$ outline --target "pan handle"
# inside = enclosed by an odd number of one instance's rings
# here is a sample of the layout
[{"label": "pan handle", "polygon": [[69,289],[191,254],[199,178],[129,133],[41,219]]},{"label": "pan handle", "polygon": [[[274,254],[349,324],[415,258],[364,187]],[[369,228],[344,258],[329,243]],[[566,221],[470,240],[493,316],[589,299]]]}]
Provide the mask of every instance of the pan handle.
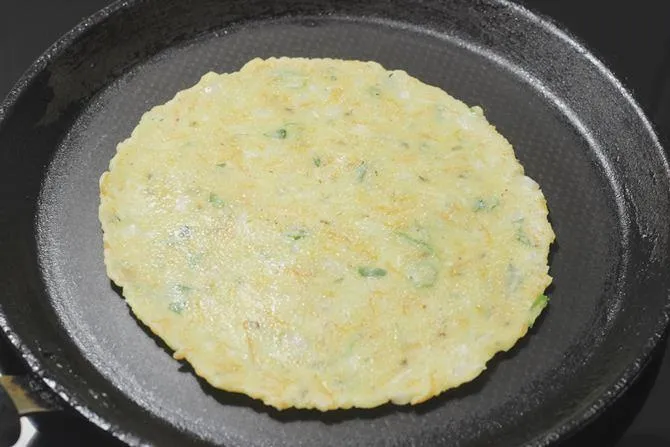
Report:
[{"label": "pan handle", "polygon": [[45,391],[43,385],[29,376],[16,376],[6,375],[0,377],[0,446],[11,446],[18,440],[20,433],[20,416],[40,412],[51,411],[55,411],[60,409],[57,403],[52,399],[46,399],[42,396]]}]

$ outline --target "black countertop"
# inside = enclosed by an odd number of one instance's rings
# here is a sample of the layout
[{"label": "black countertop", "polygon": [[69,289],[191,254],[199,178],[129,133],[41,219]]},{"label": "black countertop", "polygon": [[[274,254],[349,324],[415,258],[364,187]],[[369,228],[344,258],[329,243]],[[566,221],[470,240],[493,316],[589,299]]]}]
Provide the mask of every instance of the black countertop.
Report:
[{"label": "black countertop", "polygon": [[[655,124],[667,147],[670,135],[670,25],[670,2],[664,1],[637,3],[594,0],[526,0],[522,2],[532,9],[551,17],[583,42],[620,77]],[[665,345],[659,349],[647,370],[625,396],[588,429],[568,442],[568,446],[659,447],[670,447],[670,421],[667,416],[670,409],[670,347]],[[22,73],[49,45],[85,17],[110,3],[110,0],[9,0],[0,4],[0,97],[4,96]],[[39,433],[28,443],[32,446],[81,445],[119,445],[116,441],[72,414],[43,415],[32,420],[37,424]],[[17,374],[25,370],[2,339],[0,345],[0,371]]]}]

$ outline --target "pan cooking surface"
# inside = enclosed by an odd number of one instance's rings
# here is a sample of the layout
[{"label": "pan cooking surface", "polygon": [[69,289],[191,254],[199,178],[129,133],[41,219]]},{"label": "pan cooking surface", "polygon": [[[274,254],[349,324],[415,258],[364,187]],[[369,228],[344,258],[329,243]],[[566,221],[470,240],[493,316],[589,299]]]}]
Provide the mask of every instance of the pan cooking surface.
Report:
[{"label": "pan cooking surface", "polygon": [[[6,294],[0,308],[0,323],[33,370],[88,418],[131,444],[322,445],[543,445],[579,428],[622,391],[640,369],[667,322],[668,281],[668,166],[653,132],[621,86],[590,56],[555,29],[518,8],[499,0],[405,1],[372,2],[319,0],[299,1],[129,0],[105,11],[83,25],[37,63],[10,99],[15,105],[0,111],[0,146],[2,150],[0,201],[0,285]],[[377,409],[328,412],[274,411],[244,396],[215,390],[194,375],[189,366],[171,359],[171,352],[133,317],[105,273],[98,211],[98,180],[121,141],[128,136],[144,111],[173,97],[176,92],[192,85],[207,71],[235,71],[252,57],[297,56],[375,60],[389,69],[400,69],[473,105],[482,105],[488,119],[510,140],[529,176],[537,180],[545,194],[557,239],[549,258],[554,284],[549,290],[550,306],[527,336],[508,353],[497,355],[478,379],[416,407],[385,406]]]},{"label": "pan cooking surface", "polygon": [[[335,445],[353,435],[358,443],[403,444],[435,426],[449,434],[450,441],[469,440],[473,433],[461,432],[462,427],[480,425],[477,438],[506,425],[512,415],[533,413],[547,399],[560,398],[554,384],[570,381],[600,342],[608,309],[616,304],[615,279],[622,263],[622,228],[611,198],[613,187],[594,151],[556,105],[520,74],[447,38],[388,23],[373,23],[330,18],[326,20],[259,22],[227,33],[211,34],[197,41],[164,52],[125,75],[95,98],[60,146],[46,182],[40,215],[43,222],[42,261],[48,275],[52,298],[71,337],[97,369],[138,406],[209,440],[246,441],[273,439],[279,444],[294,445],[300,440]],[[530,176],[538,181],[546,194],[557,237],[550,269],[555,278],[548,314],[511,353],[494,358],[488,371],[473,383],[415,408],[386,407],[380,410],[339,412],[319,417],[318,413],[291,411],[280,414],[248,399],[214,390],[193,374],[190,368],[172,359],[168,350],[131,316],[128,308],[107,279],[102,260],[101,230],[97,217],[99,175],[106,169],[118,143],[129,135],[144,111],[171,98],[177,91],[192,85],[207,71],[231,72],[255,56],[268,57],[274,55],[345,58],[378,61],[388,69],[399,68],[472,104],[482,104],[490,120],[508,137]]]}]

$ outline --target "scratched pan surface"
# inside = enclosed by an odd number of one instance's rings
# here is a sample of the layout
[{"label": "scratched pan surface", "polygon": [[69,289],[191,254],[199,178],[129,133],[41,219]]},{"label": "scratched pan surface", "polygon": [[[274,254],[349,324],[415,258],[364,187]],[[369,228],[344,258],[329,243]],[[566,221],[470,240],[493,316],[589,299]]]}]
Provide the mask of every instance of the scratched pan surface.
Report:
[{"label": "scratched pan surface", "polygon": [[[36,375],[82,415],[130,444],[182,445],[207,444],[274,446],[325,445],[544,445],[573,434],[616,398],[636,377],[667,324],[669,275],[667,269],[670,202],[667,160],[654,134],[632,98],[597,60],[553,25],[512,4],[497,0],[409,1],[130,0],[116,4],[85,21],[53,47],[26,73],[0,110],[0,246],[1,326]],[[250,58],[275,55],[371,59],[440,87],[471,104],[482,104],[490,121],[511,141],[527,171],[544,189],[557,237],[551,256],[551,307],[513,351],[496,357],[477,380],[417,407],[385,406],[377,409],[328,412],[275,411],[245,397],[215,390],[170,356],[170,352],[134,318],[105,275],[98,215],[98,177],[106,168],[118,142],[128,135],[144,111],[196,82],[205,71],[234,71]]]}]

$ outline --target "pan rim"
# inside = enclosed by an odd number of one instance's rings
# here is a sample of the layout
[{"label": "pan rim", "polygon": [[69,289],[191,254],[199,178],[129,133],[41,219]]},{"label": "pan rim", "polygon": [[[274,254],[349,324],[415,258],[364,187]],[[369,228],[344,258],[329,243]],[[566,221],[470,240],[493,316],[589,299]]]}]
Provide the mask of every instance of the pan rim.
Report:
[{"label": "pan rim", "polygon": [[[100,429],[109,433],[122,442],[134,447],[148,444],[146,440],[119,427],[114,427],[112,423],[82,402],[76,395],[71,394],[67,388],[59,383],[49,371],[45,370],[31,349],[27,347],[20,337],[14,330],[0,306],[0,328],[15,350],[19,352],[22,359],[29,368],[28,375],[33,375],[43,383],[66,404]],[[86,32],[124,10],[131,9],[138,0],[115,0],[114,2],[83,19],[59,38],[40,55],[20,77],[0,104],[0,131],[1,131],[7,115],[18,101],[22,94],[32,82],[45,68],[50,61],[61,55],[75,42],[83,36]]]},{"label": "pan rim", "polygon": [[[582,403],[582,410],[567,416],[539,435],[524,444],[528,447],[540,447],[568,438],[594,420],[615,402],[635,381],[646,366],[654,349],[662,339],[670,321],[670,292],[665,296],[665,304],[653,326],[648,327],[652,334],[627,367],[622,369],[613,382],[607,385],[602,393]],[[554,19],[509,0],[484,0],[488,2],[496,3],[536,24],[558,38],[565,44],[582,54],[615,89],[632,108],[635,116],[642,124],[646,133],[651,137],[653,148],[660,159],[666,177],[670,177],[670,165],[667,154],[654,127],[633,95],[622,82],[590,49],[584,42],[569,31],[561,27]],[[86,32],[125,10],[129,10],[144,0],[117,0],[79,22],[74,28],[64,34],[32,63],[15,84],[0,104],[0,131],[7,116],[36,77],[44,70],[48,63],[62,54],[75,42],[84,36]],[[52,374],[47,370],[15,331],[0,306],[0,328],[28,366],[31,374],[41,381],[65,402],[89,421],[123,442],[133,446],[144,445],[150,441],[113,424],[106,418],[84,403],[56,380]]]},{"label": "pan rim", "polygon": [[[544,447],[560,440],[565,441],[592,422],[619,399],[636,381],[651,360],[651,354],[665,335],[670,325],[670,290],[665,295],[665,304],[653,329],[653,333],[644,344],[642,350],[637,352],[637,356],[602,393],[585,404],[582,412],[573,414],[554,424],[554,427],[526,443],[524,447]],[[577,51],[589,61],[615,88],[633,109],[636,116],[642,123],[647,134],[651,137],[654,148],[658,154],[666,177],[670,176],[670,165],[669,158],[653,125],[633,94],[602,60],[594,54],[590,47],[572,32],[560,26],[558,22],[549,16],[533,11],[526,7],[511,0],[497,0],[507,7],[528,19],[535,19],[540,26],[544,27],[563,42]]]}]

